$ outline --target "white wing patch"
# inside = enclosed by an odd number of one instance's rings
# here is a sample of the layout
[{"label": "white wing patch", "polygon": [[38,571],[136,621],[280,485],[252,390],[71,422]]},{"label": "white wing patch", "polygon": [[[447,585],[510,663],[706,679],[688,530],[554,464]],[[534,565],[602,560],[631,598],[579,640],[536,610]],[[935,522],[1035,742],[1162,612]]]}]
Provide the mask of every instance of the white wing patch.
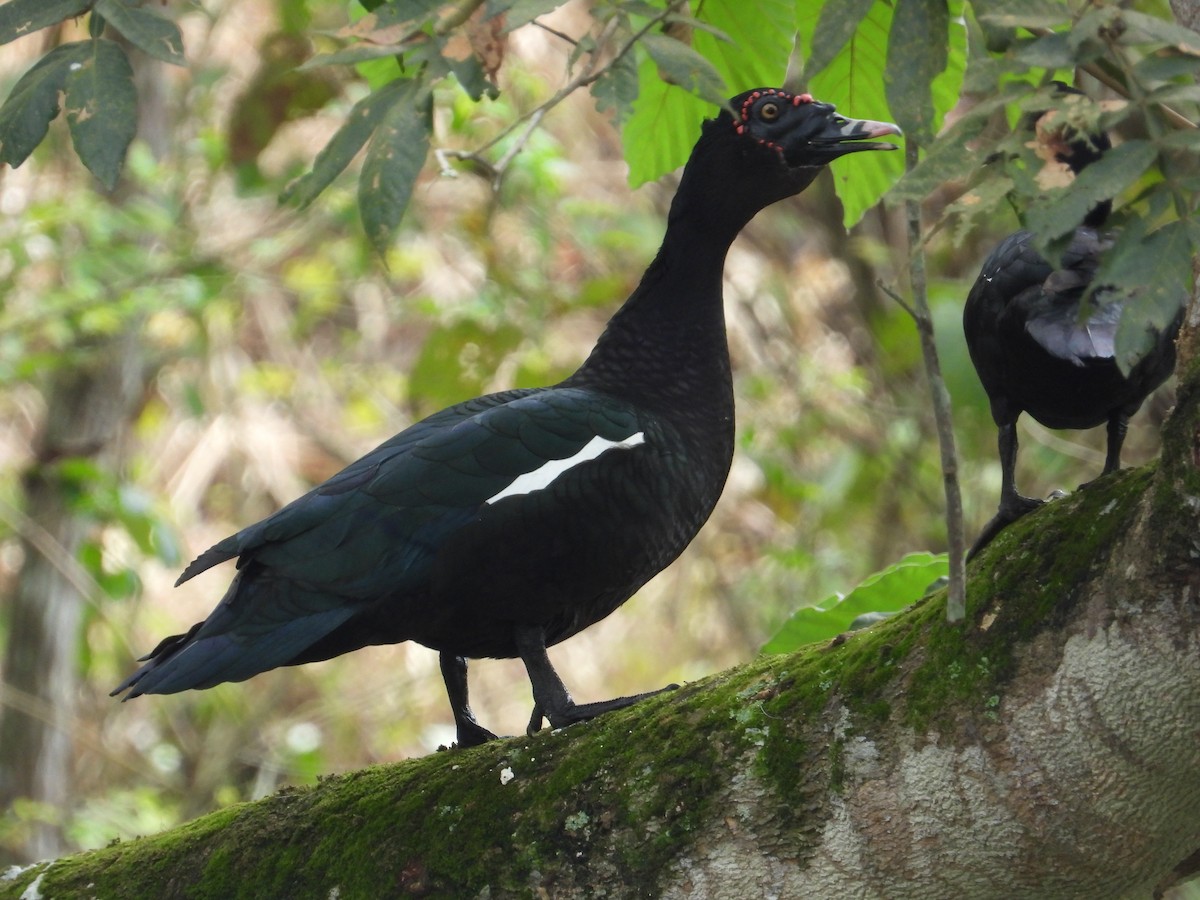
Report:
[{"label": "white wing patch", "polygon": [[594,437],[574,455],[563,459],[549,460],[533,471],[521,474],[506,487],[485,501],[485,505],[493,504],[507,497],[532,493],[546,488],[564,473],[574,467],[598,457],[609,450],[631,449],[645,443],[644,432],[638,432],[620,441],[612,441],[598,436]]}]

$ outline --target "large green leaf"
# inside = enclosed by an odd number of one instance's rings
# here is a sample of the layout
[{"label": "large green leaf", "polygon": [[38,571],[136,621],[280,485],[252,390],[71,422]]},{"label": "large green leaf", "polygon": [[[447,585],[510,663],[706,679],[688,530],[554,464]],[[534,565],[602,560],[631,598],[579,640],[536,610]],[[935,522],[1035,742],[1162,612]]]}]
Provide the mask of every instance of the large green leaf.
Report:
[{"label": "large green leaf", "polygon": [[[845,116],[888,121],[892,119],[885,92],[884,77],[888,39],[892,21],[892,6],[882,0],[876,0],[845,45],[820,72],[812,74],[806,87],[818,100],[834,103]],[[836,162],[831,168],[837,191],[843,205],[843,221],[847,228],[856,222],[902,174],[904,166],[902,153],[878,153],[856,154],[851,159]],[[797,0],[797,11],[801,50],[806,59],[811,55],[813,38],[819,19],[820,7]]]},{"label": "large green leaf", "polygon": [[808,48],[805,58],[802,82],[807,83],[814,75],[822,70],[844,49],[873,5],[876,0],[847,0],[840,2],[835,1],[807,6],[805,11],[815,16],[816,21],[807,44]]},{"label": "large green leaf", "polygon": [[387,111],[372,136],[359,178],[358,197],[360,212],[366,235],[378,253],[384,254],[411,198],[414,184],[427,156],[430,140],[430,121],[423,107],[430,95],[414,83],[408,83],[404,92]]},{"label": "large green leaf", "polygon": [[948,63],[949,21],[945,0],[897,0],[888,42],[885,87],[889,108],[896,121],[909,136],[917,138],[923,147],[931,141],[937,117],[932,96],[932,85],[935,78],[944,71]]},{"label": "large green leaf", "polygon": [[6,163],[15,168],[23,163],[46,135],[50,122],[59,114],[59,96],[63,89],[71,66],[80,64],[90,52],[90,40],[61,45],[47,54],[20,78],[0,110],[0,163]]},{"label": "large green leaf", "polygon": [[932,583],[948,574],[948,557],[944,554],[912,553],[889,567],[866,578],[846,595],[835,594],[812,606],[798,610],[761,649],[764,654],[787,653],[811,643],[829,640],[848,629],[855,619],[867,613],[896,613],[925,596]]},{"label": "large green leaf", "polygon": [[311,203],[347,166],[366,143],[387,112],[408,92],[412,90],[412,82],[404,80],[396,80],[386,85],[355,104],[343,124],[317,156],[312,170],[287,186],[280,196],[281,202],[294,202],[302,208]]},{"label": "large green leaf", "polygon": [[[733,94],[752,88],[783,85],[792,46],[792,4],[787,0],[720,0],[699,5],[697,18],[730,38],[726,42],[706,30],[695,30],[692,36],[692,47],[712,64]],[[701,122],[715,113],[714,107],[682,89],[662,82],[654,61],[644,56],[638,67],[637,101],[622,131],[622,141],[631,185],[636,186],[676,169],[686,161],[699,134]]]},{"label": "large green leaf", "polygon": [[0,44],[4,44],[65,20],[83,14],[91,5],[90,0],[9,0],[0,7]]},{"label": "large green leaf", "polygon": [[1107,254],[1093,282],[1108,286],[1128,296],[1116,334],[1116,362],[1126,373],[1156,345],[1158,338],[1175,320],[1190,295],[1193,256],[1196,251],[1187,223],[1183,221],[1172,222],[1146,236],[1143,221],[1135,219],[1119,236],[1115,245]]},{"label": "large green leaf", "polygon": [[147,54],[166,63],[182,66],[187,64],[183,49],[182,35],[176,24],[140,6],[132,5],[124,0],[98,0],[95,9],[117,31],[131,43]]},{"label": "large green leaf", "polygon": [[[893,5],[885,0],[876,0],[838,53],[818,72],[811,73],[807,88],[817,99],[833,103],[847,116],[889,121],[903,118],[890,108],[885,87],[888,53],[894,18]],[[835,184],[844,209],[843,223],[848,227],[859,220],[901,176],[904,166],[902,153],[869,153],[855,156],[851,161],[836,163],[832,166]],[[929,90],[932,104],[931,132],[937,132],[945,115],[956,103],[960,94],[966,59],[966,34],[961,22],[962,0],[952,0],[949,4],[948,50],[944,69],[931,81]],[[797,0],[797,21],[802,55],[807,59],[822,57],[814,53],[814,39],[822,18],[822,5]]]},{"label": "large green leaf", "polygon": [[65,82],[66,96],[65,109],[74,147],[84,165],[110,190],[116,186],[128,147],[137,131],[137,98],[132,69],[123,48],[113,41],[98,39],[91,42],[90,51],[83,60],[70,66]]}]

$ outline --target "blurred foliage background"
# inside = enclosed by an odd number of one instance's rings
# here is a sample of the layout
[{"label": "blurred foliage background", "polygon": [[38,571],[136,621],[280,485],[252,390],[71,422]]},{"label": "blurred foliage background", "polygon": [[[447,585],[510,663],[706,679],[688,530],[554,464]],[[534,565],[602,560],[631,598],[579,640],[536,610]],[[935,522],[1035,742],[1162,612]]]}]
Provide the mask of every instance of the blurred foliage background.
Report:
[{"label": "blurred foliage background", "polygon": [[[370,648],[330,662],[267,673],[246,683],[120,704],[106,695],[156,640],[201,620],[221,596],[229,573],[223,569],[172,589],[183,563],[219,539],[264,516],[424,414],[481,392],[557,381],[575,368],[657,250],[674,176],[630,190],[619,132],[586,94],[568,96],[529,137],[498,191],[466,170],[451,178],[426,165],[396,239],[380,260],[361,233],[352,178],[341,177],[302,214],[277,204],[278,193],[307,167],[367,87],[352,71],[293,68],[311,52],[307,35],[345,23],[346,3],[285,0],[211,0],[171,11],[184,34],[188,68],[155,65],[120,189],[109,196],[75,160],[60,122],[24,166],[0,172],[0,596],[10,597],[32,546],[87,599],[72,651],[78,676],[59,705],[4,689],[4,706],[66,727],[73,784],[63,805],[18,800],[0,814],[0,852],[14,861],[30,856],[39,831],[68,849],[159,830],[209,809],[335,772],[432,751],[454,736],[434,653],[416,645]],[[902,283],[906,253],[900,211],[875,207],[847,233],[833,179],[854,180],[857,157],[846,158],[802,196],[761,213],[731,250],[725,293],[738,403],[738,454],[715,516],[687,552],[618,613],[551,652],[576,696],[585,701],[697,678],[752,657],[794,609],[845,589],[912,551],[945,550],[941,476],[916,331],[909,316],[874,283]],[[969,536],[992,514],[1000,488],[994,428],[960,334],[961,305],[986,251],[1018,222],[995,215],[953,243],[945,231],[928,242],[933,310],[954,411]],[[554,33],[587,30],[587,9],[571,4],[509,36],[497,97],[477,105],[449,80],[436,89],[433,147],[476,147],[554,93],[569,49]],[[1050,433],[1023,416],[1020,485],[1034,496],[1091,479],[1103,463],[1103,433]],[[517,661],[484,661],[473,666],[473,704],[482,722],[499,733],[520,733],[530,714],[527,682]],[[63,553],[35,524],[29,498],[41,489],[83,524],[78,552]],[[119,396],[125,412],[105,453],[72,444],[74,419]],[[1167,388],[1133,421],[1124,460],[1134,466],[1156,455],[1157,425],[1172,400]],[[7,44],[0,53],[5,93],[45,48],[33,40]],[[43,41],[78,40],[87,33],[82,20],[45,33]],[[92,395],[100,371],[121,384]],[[0,608],[0,647],[14,625]]]}]

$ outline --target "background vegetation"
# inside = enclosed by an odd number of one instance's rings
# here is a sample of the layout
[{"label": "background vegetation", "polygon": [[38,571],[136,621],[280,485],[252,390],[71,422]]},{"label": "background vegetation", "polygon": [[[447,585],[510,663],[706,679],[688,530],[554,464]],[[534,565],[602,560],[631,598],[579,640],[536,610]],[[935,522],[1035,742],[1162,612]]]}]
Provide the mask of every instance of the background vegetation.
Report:
[{"label": "background vegetation", "polygon": [[[714,96],[788,79],[853,116],[896,120],[930,152],[881,207],[874,202],[901,174],[902,154],[869,154],[842,160],[805,195],[760,214],[730,253],[726,297],[738,403],[738,455],[713,520],[680,560],[616,615],[552,652],[578,698],[597,698],[694,678],[752,657],[796,607],[820,601],[914,551],[944,551],[942,480],[914,323],[875,283],[906,289],[903,198],[926,202],[931,302],[955,418],[969,535],[991,515],[1000,487],[993,426],[961,338],[960,307],[984,253],[1017,223],[1035,197],[1048,236],[1068,230],[1096,191],[1120,192],[1131,260],[1114,280],[1151,255],[1163,280],[1190,276],[1195,133],[1165,119],[1158,98],[1195,120],[1197,52],[1163,2],[1108,3],[712,2],[670,9],[659,3],[507,3],[510,31],[438,29],[440,4],[422,3],[417,46],[352,4],[294,0],[209,0],[188,5],[109,3],[107,38],[131,59],[141,134],[117,162],[90,151],[121,137],[88,135],[66,85],[65,114],[23,161],[6,141],[0,198],[0,596],[16,596],[35,551],[85,599],[67,639],[76,679],[52,702],[5,685],[3,711],[59,723],[71,737],[71,800],[52,805],[17,799],[0,820],[0,848],[18,860],[39,831],[76,848],[157,830],[211,808],[373,762],[429,752],[453,736],[434,653],[412,645],[371,649],[320,665],[268,673],[244,684],[119,705],[106,694],[157,639],[204,617],[225,588],[223,572],[170,588],[183,563],[221,537],[265,515],[415,419],[465,397],[504,387],[550,383],[572,371],[655,252],[673,179],[651,180],[681,163]],[[1035,147],[1010,129],[1046,99],[1034,88],[1078,70],[1093,95],[1133,102],[1086,107],[1136,148],[1110,181],[1046,192]],[[1020,485],[1033,496],[1091,479],[1103,463],[1103,434],[1051,433],[1023,418]],[[528,718],[527,684],[518,662],[477,664],[472,705],[493,731],[517,733]],[[71,420],[98,372],[119,372],[126,412],[105,446],[71,444]],[[0,76],[10,88],[51,50],[89,40],[96,16],[66,21],[3,46]],[[119,17],[130,8],[168,18],[178,27],[187,66],[147,57]],[[406,93],[354,147],[336,143],[345,122],[395,86],[401,49]],[[1169,388],[1133,421],[1125,464],[1153,458]],[[78,527],[73,543],[44,529],[35,498],[50,497]],[[397,151],[417,163],[380,198],[375,179]],[[15,659],[18,621],[0,607],[0,645]],[[1146,303],[1128,330],[1164,315]],[[302,213],[276,202],[281,193],[310,206]],[[403,137],[427,132],[433,154]],[[302,66],[316,49],[330,65]],[[386,131],[391,114],[409,130]]]}]

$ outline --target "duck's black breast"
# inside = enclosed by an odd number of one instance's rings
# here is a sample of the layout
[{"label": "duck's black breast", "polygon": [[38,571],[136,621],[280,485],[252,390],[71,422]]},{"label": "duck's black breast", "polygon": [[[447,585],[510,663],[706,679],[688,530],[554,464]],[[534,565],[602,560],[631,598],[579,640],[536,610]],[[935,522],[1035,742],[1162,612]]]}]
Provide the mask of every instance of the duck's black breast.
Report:
[{"label": "duck's black breast", "polygon": [[678,421],[592,389],[559,387],[538,391],[460,422],[411,448],[407,466],[359,488],[375,502],[409,510],[410,525],[403,540],[408,559],[394,590],[383,590],[369,612],[348,627],[370,634],[369,644],[409,639],[463,656],[515,656],[512,624],[543,624],[549,644],[557,643],[608,615],[684,549],[710,514],[723,486],[732,453],[732,424],[710,415],[709,429],[697,428],[706,417],[700,409],[682,411]]}]

